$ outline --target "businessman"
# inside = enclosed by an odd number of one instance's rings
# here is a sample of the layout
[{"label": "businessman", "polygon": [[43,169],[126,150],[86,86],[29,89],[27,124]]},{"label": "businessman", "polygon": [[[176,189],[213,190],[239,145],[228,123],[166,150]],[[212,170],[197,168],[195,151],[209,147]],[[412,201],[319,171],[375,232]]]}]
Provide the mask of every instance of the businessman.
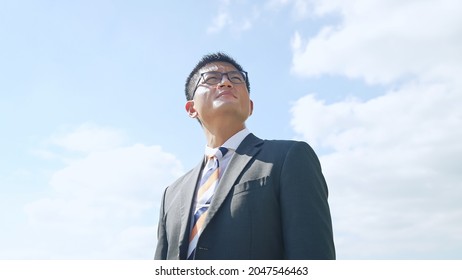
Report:
[{"label": "businessman", "polygon": [[185,109],[189,116],[199,121],[207,140],[204,156],[197,166],[166,188],[161,203],[158,230],[158,240],[154,259],[219,259],[263,260],[268,259],[335,259],[335,253],[327,187],[317,156],[307,143],[287,140],[262,140],[251,133],[245,125],[247,118],[252,115],[253,103],[249,96],[250,86],[248,74],[232,57],[222,53],[213,53],[203,57],[188,76],[185,85],[186,102]]}]

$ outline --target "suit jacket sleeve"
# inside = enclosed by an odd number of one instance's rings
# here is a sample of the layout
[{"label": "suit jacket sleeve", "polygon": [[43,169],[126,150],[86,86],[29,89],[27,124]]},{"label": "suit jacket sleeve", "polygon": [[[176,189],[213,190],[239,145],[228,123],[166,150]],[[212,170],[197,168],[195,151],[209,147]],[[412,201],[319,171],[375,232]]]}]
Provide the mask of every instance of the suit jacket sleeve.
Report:
[{"label": "suit jacket sleeve", "polygon": [[328,194],[327,185],[324,178],[319,161],[316,155],[309,145],[303,142],[297,142],[289,149],[282,167],[280,181],[280,192],[281,214],[283,227],[284,253],[286,259],[335,259],[335,251],[333,239],[332,224],[328,201]]}]

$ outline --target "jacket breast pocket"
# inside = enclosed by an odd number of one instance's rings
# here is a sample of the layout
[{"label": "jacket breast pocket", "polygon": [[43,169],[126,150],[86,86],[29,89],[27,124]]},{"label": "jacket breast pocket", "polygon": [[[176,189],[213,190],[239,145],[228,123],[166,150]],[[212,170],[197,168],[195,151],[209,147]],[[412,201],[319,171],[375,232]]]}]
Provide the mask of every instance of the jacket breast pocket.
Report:
[{"label": "jacket breast pocket", "polygon": [[233,196],[240,194],[244,194],[253,191],[268,187],[271,183],[271,177],[267,176],[255,179],[244,182],[238,184],[234,186]]}]

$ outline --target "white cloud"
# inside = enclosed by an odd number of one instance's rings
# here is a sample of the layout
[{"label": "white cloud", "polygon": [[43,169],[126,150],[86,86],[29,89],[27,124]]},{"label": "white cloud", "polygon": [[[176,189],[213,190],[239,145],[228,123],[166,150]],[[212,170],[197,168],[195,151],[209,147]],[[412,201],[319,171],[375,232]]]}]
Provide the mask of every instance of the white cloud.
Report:
[{"label": "white cloud", "polygon": [[[50,185],[52,189],[50,194],[27,205],[25,209],[30,225],[38,237],[34,258],[67,258],[128,259],[132,258],[145,259],[152,259],[156,240],[156,221],[160,199],[163,189],[183,172],[180,162],[172,155],[164,151],[158,146],[148,146],[140,144],[120,146],[115,146],[112,135],[117,136],[112,128],[104,128],[93,126],[82,126],[71,132],[61,135],[59,143],[72,151],[86,151],[81,157],[65,161],[66,165],[51,176]],[[81,140],[85,145],[80,145],[75,139]]]},{"label": "white cloud", "polygon": [[[388,83],[410,77],[428,80],[443,79],[449,78],[455,79],[462,70],[460,46],[462,42],[462,19],[459,12],[462,8],[462,2],[450,0],[440,1],[367,1],[358,0],[345,2],[329,1],[322,1],[313,7],[318,10],[318,14],[323,14],[329,12],[337,12],[342,15],[343,21],[335,26],[326,26],[304,46],[300,44],[293,45],[293,71],[299,75],[312,76],[323,74],[332,74],[345,75],[352,78],[360,78],[369,83]],[[295,38],[301,36],[296,32]]]},{"label": "white cloud", "polygon": [[[118,259],[126,259],[126,256],[132,256],[136,259],[146,259],[147,254],[151,260],[154,255],[154,251],[146,250],[146,244],[153,244],[153,237],[157,236],[157,225],[152,226],[133,226],[126,229],[115,235],[112,240],[107,240],[106,245],[108,249],[110,255]],[[118,244],[118,246],[114,246],[114,244]],[[148,254],[145,252],[148,251]]]},{"label": "white cloud", "polygon": [[228,31],[235,35],[240,35],[243,31],[248,31],[252,28],[254,23],[260,16],[260,10],[257,5],[253,5],[250,9],[247,5],[246,1],[226,0],[221,0],[219,4],[219,10],[217,15],[213,17],[212,21],[207,28],[207,33],[212,34],[219,33],[224,31]]},{"label": "white cloud", "polygon": [[335,74],[391,86],[383,95],[367,100],[351,98],[329,104],[313,93],[296,101],[292,109],[292,125],[297,134],[317,148],[329,151],[320,158],[330,189],[332,210],[339,258],[399,258],[430,259],[446,258],[461,259],[462,208],[460,202],[462,198],[460,165],[462,161],[462,110],[462,85],[458,77],[462,74],[462,57],[458,50],[462,49],[462,20],[457,14],[461,9],[461,3],[454,1],[376,1],[313,1],[317,14],[339,13],[343,19],[338,26],[325,26],[318,35],[305,41],[298,32],[292,40],[293,54],[293,71],[304,76]]},{"label": "white cloud", "polygon": [[232,22],[231,18],[229,14],[225,12],[220,12],[212,21],[211,25],[208,27],[207,32],[208,33],[215,33],[219,32],[226,27],[226,26],[231,24]]},{"label": "white cloud", "polygon": [[98,150],[102,150],[111,149],[119,146],[125,142],[125,136],[121,131],[111,128],[102,128],[91,123],[85,123],[76,128],[72,132],[64,131],[52,136],[50,142],[53,144],[71,151],[86,152],[90,152]]},{"label": "white cloud", "polygon": [[292,13],[294,17],[294,18],[299,20],[304,18],[312,14],[312,10],[311,3],[313,1],[299,0],[268,0],[265,5],[266,8],[274,11],[275,10],[277,11],[289,5],[292,5]]}]

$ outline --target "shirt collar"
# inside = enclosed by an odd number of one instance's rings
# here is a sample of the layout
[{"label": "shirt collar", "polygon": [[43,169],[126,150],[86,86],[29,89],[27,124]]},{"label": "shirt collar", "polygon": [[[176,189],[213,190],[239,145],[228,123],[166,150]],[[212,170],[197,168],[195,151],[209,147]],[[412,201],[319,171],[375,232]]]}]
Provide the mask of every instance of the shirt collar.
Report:
[{"label": "shirt collar", "polygon": [[[244,128],[244,129],[238,132],[228,139],[221,147],[224,147],[230,150],[236,150],[237,148],[248,134],[250,134],[250,131],[246,128]],[[213,148],[206,146],[205,149],[205,155],[214,155],[219,147]]]}]

